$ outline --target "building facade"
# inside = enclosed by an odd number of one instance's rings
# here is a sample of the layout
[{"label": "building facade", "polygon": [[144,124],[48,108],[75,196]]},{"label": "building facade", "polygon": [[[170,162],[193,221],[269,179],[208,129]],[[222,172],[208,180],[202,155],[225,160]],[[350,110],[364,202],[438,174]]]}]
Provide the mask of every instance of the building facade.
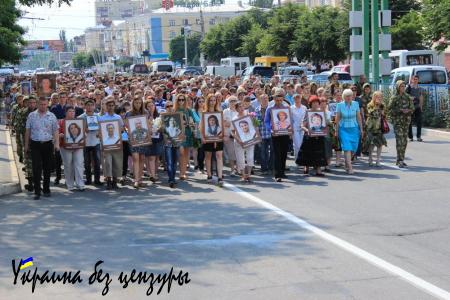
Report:
[{"label": "building facade", "polygon": [[108,24],[115,20],[121,20],[133,17],[150,11],[161,7],[161,1],[155,0],[95,0],[95,6],[96,24]]}]

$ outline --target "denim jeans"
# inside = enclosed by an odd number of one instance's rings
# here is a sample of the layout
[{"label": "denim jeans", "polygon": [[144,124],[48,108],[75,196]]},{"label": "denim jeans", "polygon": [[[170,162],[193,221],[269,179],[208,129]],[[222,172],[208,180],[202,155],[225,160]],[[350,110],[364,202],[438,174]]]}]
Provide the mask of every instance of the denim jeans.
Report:
[{"label": "denim jeans", "polygon": [[179,147],[165,146],[164,149],[166,165],[166,167],[169,179],[169,183],[171,183],[175,182],[175,177],[177,166],[177,162],[179,154],[178,151],[179,151]]},{"label": "denim jeans", "polygon": [[100,160],[101,162],[100,153],[100,144],[99,144],[95,146],[86,146],[84,150],[84,158],[85,168],[86,180],[88,183],[92,182],[92,163],[93,161],[94,169],[94,181],[99,183],[100,179]]},{"label": "denim jeans", "polygon": [[271,138],[267,138],[269,139],[262,139],[262,141],[259,145],[259,160],[260,158],[261,171],[268,171],[272,168],[270,168],[271,164]]}]

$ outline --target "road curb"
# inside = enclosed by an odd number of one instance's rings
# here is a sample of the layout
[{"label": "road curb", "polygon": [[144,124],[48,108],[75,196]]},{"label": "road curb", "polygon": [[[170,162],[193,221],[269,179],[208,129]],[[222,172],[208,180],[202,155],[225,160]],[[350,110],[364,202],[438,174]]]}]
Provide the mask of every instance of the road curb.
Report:
[{"label": "road curb", "polygon": [[2,196],[9,195],[17,193],[20,193],[22,190],[18,173],[17,165],[16,161],[16,157],[14,154],[11,138],[10,134],[8,131],[6,134],[6,142],[8,149],[8,157],[10,162],[10,166],[9,171],[11,172],[12,182],[3,183],[0,188],[0,197]]},{"label": "road curb", "polygon": [[432,135],[444,137],[450,138],[450,132],[434,129],[426,128],[422,128],[422,134],[427,135]]}]

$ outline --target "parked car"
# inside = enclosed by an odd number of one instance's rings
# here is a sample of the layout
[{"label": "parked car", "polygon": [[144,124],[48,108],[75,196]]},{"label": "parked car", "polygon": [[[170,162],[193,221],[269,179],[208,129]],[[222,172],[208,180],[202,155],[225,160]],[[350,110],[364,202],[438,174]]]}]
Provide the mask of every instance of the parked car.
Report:
[{"label": "parked car", "polygon": [[433,85],[448,84],[448,76],[445,67],[439,66],[434,66],[422,65],[420,66],[401,67],[391,71],[390,82],[391,85],[395,85],[398,80],[402,80],[409,84],[410,78],[414,75],[419,75],[419,84],[435,84]]},{"label": "parked car", "polygon": [[210,65],[212,66],[207,66],[206,69],[205,74],[213,75],[217,76],[221,76],[225,78],[235,75],[235,71],[234,66],[224,66]]},{"label": "parked car", "polygon": [[266,81],[270,80],[274,75],[274,71],[271,67],[261,66],[253,66],[246,68],[242,73],[242,80],[244,80],[248,79],[253,75],[257,75],[261,77],[263,82]]},{"label": "parked car", "polygon": [[288,80],[296,79],[300,80],[301,76],[302,75],[306,75],[308,71],[309,70],[305,67],[295,66],[286,66],[288,67],[283,67],[279,68],[279,73],[281,82],[285,82],[283,81]]},{"label": "parked car", "polygon": [[147,65],[145,64],[134,64],[130,66],[130,72],[133,74],[149,74],[149,70]]},{"label": "parked car", "polygon": [[338,65],[334,66],[331,70],[331,72],[343,72],[350,73],[350,64],[345,64],[341,65]]}]

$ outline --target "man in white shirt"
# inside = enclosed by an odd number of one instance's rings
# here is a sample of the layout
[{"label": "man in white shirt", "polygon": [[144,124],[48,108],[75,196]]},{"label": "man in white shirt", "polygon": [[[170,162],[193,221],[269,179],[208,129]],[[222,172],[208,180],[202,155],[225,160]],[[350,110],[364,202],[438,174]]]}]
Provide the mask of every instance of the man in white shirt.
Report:
[{"label": "man in white shirt", "polygon": [[114,80],[110,80],[108,83],[108,85],[104,90],[107,95],[108,96],[112,95],[115,89],[114,86]]}]

